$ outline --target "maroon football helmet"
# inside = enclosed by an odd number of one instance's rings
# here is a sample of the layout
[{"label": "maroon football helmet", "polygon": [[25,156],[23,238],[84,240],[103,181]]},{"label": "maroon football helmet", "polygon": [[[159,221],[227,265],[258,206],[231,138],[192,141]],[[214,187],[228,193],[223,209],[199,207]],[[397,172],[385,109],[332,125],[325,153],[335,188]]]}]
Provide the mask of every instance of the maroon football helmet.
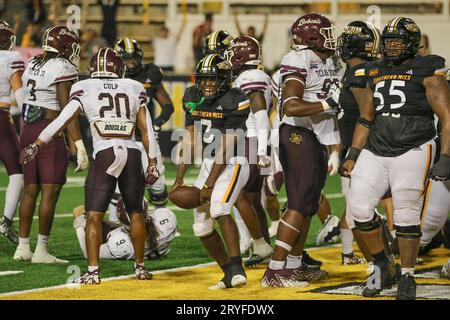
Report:
[{"label": "maroon football helmet", "polygon": [[43,36],[43,44],[42,48],[44,51],[58,53],[62,57],[66,59],[76,66],[78,66],[80,50],[79,39],[77,33],[73,30],[65,26],[56,26],[50,28],[46,30]]},{"label": "maroon football helmet", "polygon": [[251,37],[247,36],[240,36],[232,40],[229,47],[225,53],[226,58],[232,65],[233,70],[236,71],[241,70],[245,66],[260,66],[262,62],[262,51],[260,43],[255,39]]},{"label": "maroon football helmet", "polygon": [[110,48],[102,48],[97,51],[97,53],[91,58],[89,70],[91,74],[91,78],[122,78],[124,74],[125,69],[124,64],[122,59],[117,52]]},{"label": "maroon football helmet", "polygon": [[0,50],[12,50],[15,46],[16,38],[11,27],[6,21],[2,20],[0,20]]},{"label": "maroon football helmet", "polygon": [[334,31],[335,27],[331,23],[329,19],[320,14],[313,13],[302,16],[295,21],[291,28],[291,34],[296,51],[307,48],[316,51],[324,52],[331,51],[335,52],[336,48],[337,39],[335,36]]}]

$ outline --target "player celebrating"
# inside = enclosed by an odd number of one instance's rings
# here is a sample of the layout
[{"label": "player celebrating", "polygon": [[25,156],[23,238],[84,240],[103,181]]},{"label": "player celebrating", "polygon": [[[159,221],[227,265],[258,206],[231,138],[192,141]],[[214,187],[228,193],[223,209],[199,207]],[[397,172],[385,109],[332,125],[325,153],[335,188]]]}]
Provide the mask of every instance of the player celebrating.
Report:
[{"label": "player celebrating", "polygon": [[419,28],[410,18],[397,17],[390,20],[385,27],[381,36],[383,59],[369,63],[362,69],[356,71],[354,75],[368,78],[364,101],[360,106],[360,114],[349,153],[344,164],[345,174],[351,175],[350,203],[348,207],[355,224],[360,231],[372,255],[376,268],[374,275],[380,275],[378,287],[373,284],[373,277],[369,278],[367,285],[363,292],[363,296],[370,297],[377,295],[385,288],[390,288],[396,276],[384,252],[380,220],[373,209],[390,186],[393,197],[394,221],[399,245],[402,268],[397,290],[397,299],[415,299],[416,289],[414,270],[419,247],[421,231],[420,224],[421,205],[425,192],[429,168],[433,162],[435,146],[433,139],[436,134],[433,118],[433,111],[442,122],[440,159],[430,171],[430,176],[436,180],[446,180],[450,173],[450,89],[443,76],[444,58],[432,55],[423,57],[419,55],[421,33]]},{"label": "player celebrating", "polygon": [[[163,75],[162,71],[159,67],[152,63],[146,64],[142,64],[143,52],[139,44],[136,40],[128,38],[122,38],[115,44],[114,49],[122,58],[126,67],[125,77],[135,80],[143,84],[149,99],[147,105],[153,124],[153,129],[156,135],[156,139],[158,139],[158,134],[162,127],[170,118],[174,110],[172,100],[164,88],[162,83]],[[158,163],[158,169],[160,173],[160,177],[156,183],[151,186],[148,190],[150,198],[150,203],[156,206],[161,206],[167,204],[167,191],[164,173],[165,171],[158,143],[157,147]],[[154,99],[161,107],[161,113],[156,118],[155,111]],[[144,171],[147,167],[145,151],[141,146],[141,150],[143,151],[142,160]]]},{"label": "player celebrating", "polygon": [[[145,246],[145,259],[149,259],[153,260],[158,259],[168,254],[170,250],[170,245],[174,238],[177,230],[176,226],[177,222],[175,214],[167,208],[163,207],[157,207],[154,211],[150,211],[146,200],[144,200],[144,213],[147,236]],[[119,199],[118,206],[119,218],[123,226],[119,226],[103,221],[102,222],[102,243],[100,247],[99,255],[100,259],[135,259],[134,250],[130,236],[129,226],[131,221],[125,210],[123,200]],[[85,206],[79,206],[73,210],[74,220],[73,226],[74,226],[81,249],[85,258],[87,259],[85,230],[86,226]]]},{"label": "player celebrating", "polygon": [[[79,40],[75,31],[64,26],[56,26],[46,30],[43,36],[43,54],[30,59],[22,78],[24,86],[24,98],[22,112],[24,123],[20,139],[21,150],[35,141],[41,132],[52,120],[56,119],[68,101],[71,85],[78,79]],[[68,164],[68,155],[64,135],[61,131],[51,144],[44,146],[36,158],[23,165],[25,188],[20,202],[19,243],[14,255],[14,260],[30,260],[34,263],[67,263],[68,261],[58,259],[48,253],[47,245],[53,221],[56,203],[62,187],[66,181],[66,172]],[[68,122],[67,131],[77,150],[77,171],[86,169],[88,165],[88,160],[85,148],[80,134],[78,120]],[[34,254],[30,251],[29,238],[38,194],[41,193],[39,208],[39,232],[37,245]]]},{"label": "player celebrating", "polygon": [[[308,14],[296,20],[291,29],[295,49],[284,56],[281,65],[282,98],[280,111],[282,120],[279,131],[280,160],[283,168],[288,201],[286,210],[279,224],[274,254],[262,280],[262,287],[303,287],[310,281],[321,279],[326,276],[325,272],[318,270],[309,270],[300,260],[312,217],[318,210],[321,191],[324,186],[327,173],[327,150],[323,143],[335,139],[335,129],[334,114],[323,111],[333,111],[338,105],[339,87],[331,85],[339,82],[338,69],[331,58],[336,48],[336,39],[334,35],[334,27],[327,18],[319,14]],[[315,134],[320,136],[320,142]]]},{"label": "player celebrating", "polygon": [[[184,139],[183,158],[178,166],[177,175],[172,191],[182,184],[185,173],[194,156],[194,129],[201,130],[201,137],[204,147],[202,167],[194,186],[201,190],[200,194],[201,204],[207,204],[194,209],[194,222],[193,226],[194,234],[199,237],[209,253],[223,270],[225,276],[218,284],[209,289],[221,289],[246,285],[246,275],[242,265],[239,247],[239,238],[236,225],[230,214],[231,209],[248,179],[249,175],[249,166],[242,149],[236,154],[237,146],[243,146],[246,128],[245,123],[250,110],[250,103],[245,93],[236,88],[231,88],[231,65],[216,53],[205,57],[199,62],[196,68],[196,84],[186,90],[183,99],[183,105],[186,112],[185,125],[190,135],[189,139]],[[214,219],[218,222],[226,245],[226,250],[220,235],[214,230]],[[241,137],[236,137],[240,130]],[[190,154],[189,158],[186,153]]]},{"label": "player celebrating", "polygon": [[20,153],[18,137],[11,117],[9,111],[11,104],[11,90],[12,90],[19,109],[22,105],[23,98],[22,79],[22,75],[25,68],[21,55],[17,52],[12,50],[15,46],[15,36],[9,24],[4,21],[0,20],[0,69],[1,71],[0,78],[0,159],[3,163],[9,177],[9,181],[5,196],[5,203],[3,220],[0,223],[0,234],[4,236],[13,244],[18,244],[18,237],[17,233],[13,227],[13,220],[20,197],[23,186],[23,177],[22,168],[19,162],[19,155]]},{"label": "player celebrating", "polygon": [[124,66],[122,60],[114,50],[107,48],[102,48],[92,57],[90,65],[91,78],[79,82],[72,87],[70,101],[58,118],[54,121],[41,133],[36,141],[24,150],[25,162],[29,161],[64,128],[71,119],[75,119],[83,111],[90,123],[94,146],[93,159],[85,184],[85,206],[87,215],[86,239],[88,263],[88,271],[75,281],[84,284],[100,284],[99,252],[102,241],[102,221],[111,198],[118,183],[127,212],[131,215],[130,234],[135,254],[134,268],[137,279],[142,280],[151,279],[151,274],[144,268],[144,250],[146,234],[143,210],[144,176],[142,170],[140,149],[135,140],[134,134],[136,125],[140,129],[149,164],[145,176],[145,181],[149,184],[154,183],[158,177],[156,154],[156,142],[149,113],[146,107],[147,97],[143,85],[136,81],[123,78]]}]

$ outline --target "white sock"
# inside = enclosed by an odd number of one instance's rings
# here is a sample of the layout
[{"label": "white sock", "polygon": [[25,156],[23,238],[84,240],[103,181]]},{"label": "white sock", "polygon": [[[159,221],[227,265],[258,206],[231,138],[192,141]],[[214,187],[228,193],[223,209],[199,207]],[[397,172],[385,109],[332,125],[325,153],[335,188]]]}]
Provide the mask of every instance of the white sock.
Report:
[{"label": "white sock", "polygon": [[403,275],[408,274],[412,276],[413,276],[415,272],[415,268],[401,268],[401,274]]},{"label": "white sock", "polygon": [[284,268],[286,261],[283,261],[271,260],[269,264],[269,268],[273,270],[282,270]]},{"label": "white sock", "polygon": [[86,244],[85,235],[85,229],[83,228],[78,228],[76,229],[76,233],[78,240],[79,244],[85,258],[86,260],[87,258]]},{"label": "white sock", "polygon": [[7,218],[12,221],[14,217],[20,198],[24,183],[23,174],[14,174],[9,177],[9,181],[7,189],[5,196],[5,200],[4,215]]},{"label": "white sock", "polygon": [[40,250],[44,250],[47,251],[48,240],[49,236],[45,236],[45,235],[38,234],[38,240],[37,242],[36,251]]},{"label": "white sock", "polygon": [[255,240],[254,241],[254,245],[257,246],[263,246],[267,244],[267,243],[263,237],[260,238]]},{"label": "white sock", "polygon": [[30,244],[30,237],[24,238],[19,237],[19,245],[22,246],[28,246],[29,248]]},{"label": "white sock", "polygon": [[289,254],[287,257],[286,264],[286,268],[289,269],[296,269],[302,266],[302,255],[298,256],[294,256]]},{"label": "white sock", "polygon": [[235,221],[239,232],[240,238],[241,239],[250,239],[251,237],[250,233],[238,210],[236,209],[238,208],[233,207]]},{"label": "white sock", "polygon": [[341,235],[342,253],[345,254],[349,254],[353,252],[352,244],[353,242],[353,234],[351,230],[352,229],[346,229],[340,228]]},{"label": "white sock", "polygon": [[135,262],[134,263],[134,269],[136,269],[138,265],[139,266],[144,267],[145,266],[144,262],[139,263]]},{"label": "white sock", "polygon": [[88,272],[93,272],[99,269],[99,266],[88,266]]}]

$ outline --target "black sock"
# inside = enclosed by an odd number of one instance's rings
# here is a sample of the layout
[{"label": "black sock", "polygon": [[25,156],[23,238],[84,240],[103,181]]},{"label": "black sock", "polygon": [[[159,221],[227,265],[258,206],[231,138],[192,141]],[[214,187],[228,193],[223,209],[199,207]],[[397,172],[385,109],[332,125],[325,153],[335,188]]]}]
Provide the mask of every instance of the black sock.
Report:
[{"label": "black sock", "polygon": [[376,254],[372,254],[373,259],[374,257],[374,262],[379,261],[377,262],[386,261],[388,260],[386,255],[383,249],[382,251]]},{"label": "black sock", "polygon": [[230,264],[235,265],[241,265],[242,263],[242,257],[240,256],[236,256],[234,257],[230,257]]},{"label": "black sock", "polygon": [[227,274],[227,272],[229,272],[231,268],[231,263],[229,262],[227,263],[223,264],[225,265],[220,266],[224,273]]},{"label": "black sock", "polygon": [[4,215],[3,220],[4,218],[4,222],[7,226],[11,226],[12,225],[12,221],[6,217]]}]

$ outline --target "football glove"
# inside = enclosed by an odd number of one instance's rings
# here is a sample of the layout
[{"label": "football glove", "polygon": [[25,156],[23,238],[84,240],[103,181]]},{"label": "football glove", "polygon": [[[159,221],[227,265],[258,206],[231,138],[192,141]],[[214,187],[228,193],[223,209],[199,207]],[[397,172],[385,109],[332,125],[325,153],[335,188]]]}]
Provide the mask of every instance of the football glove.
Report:
[{"label": "football glove", "polygon": [[334,150],[330,155],[329,157],[328,164],[329,172],[330,176],[333,176],[337,174],[339,168],[340,162],[339,155],[338,151]]},{"label": "football glove", "polygon": [[257,156],[258,160],[258,166],[262,168],[266,168],[270,166],[271,164],[271,158],[269,156],[265,155],[259,155]]},{"label": "football glove", "polygon": [[85,147],[82,140],[80,139],[74,142],[77,150],[77,166],[74,171],[77,172],[85,170],[88,166],[89,165],[89,161]]},{"label": "football glove", "polygon": [[153,127],[154,135],[156,140],[160,139],[159,138],[159,132],[161,131],[161,127],[159,126],[154,124]]},{"label": "football glove", "polygon": [[443,154],[441,154],[439,160],[433,166],[430,171],[429,177],[434,180],[437,181],[444,181],[450,178],[450,156]]},{"label": "football glove", "polygon": [[330,87],[327,98],[325,100],[329,107],[333,109],[337,109],[339,106],[340,85],[339,83],[333,83]]},{"label": "football glove", "polygon": [[30,162],[35,158],[39,151],[40,146],[35,143],[32,143],[23,149],[20,154],[19,162],[24,165]]},{"label": "football glove", "polygon": [[157,181],[160,176],[160,174],[156,164],[154,163],[150,163],[145,174],[145,183],[147,186],[151,186],[152,185]]}]

